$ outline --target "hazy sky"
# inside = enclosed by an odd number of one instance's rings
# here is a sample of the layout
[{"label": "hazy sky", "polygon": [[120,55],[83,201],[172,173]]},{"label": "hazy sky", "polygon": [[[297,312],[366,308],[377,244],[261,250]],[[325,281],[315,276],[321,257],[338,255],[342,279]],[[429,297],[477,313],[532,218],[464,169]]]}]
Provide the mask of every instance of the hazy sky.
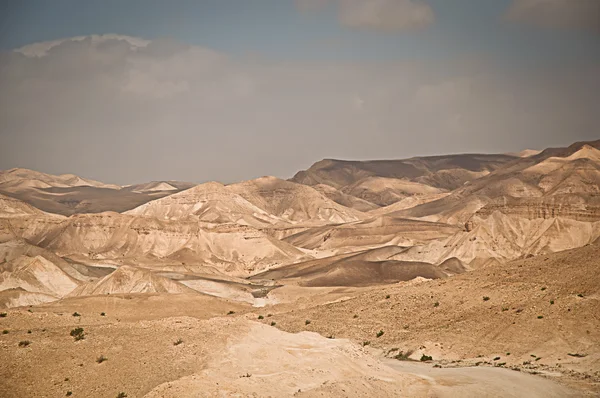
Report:
[{"label": "hazy sky", "polygon": [[517,151],[521,149],[568,145],[574,141],[600,139],[600,0],[219,0],[201,1],[26,0],[0,3],[0,169],[23,167],[56,174],[73,173],[111,183],[123,184],[163,179],[230,182],[266,175],[288,177],[322,158],[383,159],[447,153]]}]

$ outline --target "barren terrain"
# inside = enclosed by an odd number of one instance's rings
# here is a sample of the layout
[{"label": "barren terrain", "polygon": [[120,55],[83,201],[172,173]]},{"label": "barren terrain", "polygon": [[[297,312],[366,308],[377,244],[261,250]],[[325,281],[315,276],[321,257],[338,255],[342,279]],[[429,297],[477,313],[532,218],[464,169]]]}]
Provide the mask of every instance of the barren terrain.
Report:
[{"label": "barren terrain", "polygon": [[200,396],[313,397],[403,396],[418,397],[589,397],[600,395],[600,140],[516,155],[456,155],[367,162],[324,160],[286,181],[270,176],[228,185],[215,182],[197,184],[161,181],[122,187],[70,175],[56,176],[17,168],[0,173],[0,389],[5,397],[196,397]]}]

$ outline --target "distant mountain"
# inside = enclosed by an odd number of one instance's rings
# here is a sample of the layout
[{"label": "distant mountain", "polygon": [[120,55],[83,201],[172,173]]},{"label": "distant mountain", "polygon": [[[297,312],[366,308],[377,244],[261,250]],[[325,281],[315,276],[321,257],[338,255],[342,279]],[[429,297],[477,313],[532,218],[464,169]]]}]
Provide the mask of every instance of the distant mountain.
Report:
[{"label": "distant mountain", "polygon": [[56,176],[25,169],[13,169],[0,172],[0,193],[13,198],[19,199],[37,208],[47,212],[68,216],[73,214],[88,213],[99,213],[105,211],[122,212],[136,207],[151,200],[165,196],[194,186],[196,184],[174,181],[159,181],[122,187],[115,185],[107,184],[70,174]]},{"label": "distant mountain", "polygon": [[353,161],[327,159],[317,162],[307,170],[299,172],[290,180],[301,184],[310,185],[325,184],[340,189],[368,177],[380,177],[400,179],[418,182],[438,188],[450,190],[457,188],[466,182],[480,177],[518,158],[517,156],[498,154],[463,154],[457,155],[418,157],[408,159],[394,160]]}]

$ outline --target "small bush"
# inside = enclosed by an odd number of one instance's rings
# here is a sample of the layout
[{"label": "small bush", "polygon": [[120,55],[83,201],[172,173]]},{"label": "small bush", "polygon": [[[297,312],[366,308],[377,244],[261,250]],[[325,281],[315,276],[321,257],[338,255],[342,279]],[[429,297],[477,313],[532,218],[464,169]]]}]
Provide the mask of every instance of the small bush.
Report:
[{"label": "small bush", "polygon": [[412,355],[413,351],[408,350],[410,351],[404,352],[400,351],[394,358],[397,360],[406,361],[410,360],[410,355]]},{"label": "small bush", "polygon": [[390,297],[389,293],[388,296],[387,294],[385,298],[387,299],[391,298]]},{"label": "small bush", "polygon": [[259,315],[258,318],[260,320],[264,319],[264,316],[263,315]]},{"label": "small bush", "polygon": [[433,306],[436,307],[440,306],[439,305],[439,302],[435,302]]},{"label": "small bush", "polygon": [[509,356],[511,355],[510,352],[507,352],[506,355]]},{"label": "small bush", "polygon": [[508,311],[510,309],[507,307],[502,307],[502,312]]},{"label": "small bush", "polygon": [[550,300],[550,304],[553,305],[554,304],[554,300]]},{"label": "small bush", "polygon": [[542,287],[541,290],[541,291],[545,291],[546,289],[546,287]]},{"label": "small bush", "polygon": [[22,341],[21,340],[18,344],[19,347],[26,347],[30,345],[31,343],[30,341],[26,340]]},{"label": "small bush", "polygon": [[353,317],[355,319],[359,317],[356,313]]},{"label": "small bush", "polygon": [[574,357],[581,358],[588,356],[586,355],[588,354],[574,353],[568,353],[567,355]]},{"label": "small bush", "polygon": [[184,341],[180,338],[179,338],[172,344],[176,346],[182,344],[183,342]]},{"label": "small bush", "polygon": [[332,335],[330,335],[326,338],[330,339],[334,339],[336,338]]},{"label": "small bush", "polygon": [[497,367],[501,367],[506,365],[506,362],[501,362],[496,364]]},{"label": "small bush", "polygon": [[83,340],[85,337],[84,329],[79,327],[72,330],[71,330],[70,334],[74,339],[76,341]]},{"label": "small bush", "polygon": [[272,314],[268,314],[267,317],[272,317]]},{"label": "small bush", "polygon": [[66,396],[71,396],[72,395],[72,391],[67,391]]},{"label": "small bush", "polygon": [[71,315],[74,317],[80,317],[81,315],[77,312],[75,312]]},{"label": "small bush", "polygon": [[8,314],[6,312],[2,312],[1,314],[0,312],[0,317],[2,318],[7,317]]},{"label": "small bush", "polygon": [[104,356],[105,355],[100,355],[96,360],[96,362],[100,364],[101,363],[109,359]]},{"label": "small bush", "polygon": [[229,315],[235,314],[235,312],[234,311],[230,311],[226,314]]},{"label": "small bush", "polygon": [[423,362],[427,361],[431,361],[433,359],[432,356],[428,356],[424,354],[422,354],[422,358],[421,356],[420,361],[424,361]]},{"label": "small bush", "polygon": [[501,359],[501,357],[496,357],[492,360],[496,361]]},{"label": "small bush", "polygon": [[537,361],[538,361],[542,359],[541,357],[538,357],[534,360]]},{"label": "small bush", "polygon": [[491,297],[485,296],[483,297],[483,301],[487,301],[491,299],[489,298]]},{"label": "small bush", "polygon": [[307,325],[311,324],[311,321],[309,320],[305,320],[305,325]]},{"label": "small bush", "polygon": [[101,316],[106,316],[105,312],[101,312],[100,315]]},{"label": "small bush", "polygon": [[382,331],[381,329],[380,331],[376,333],[376,336],[377,338],[381,337],[384,333],[383,329]]},{"label": "small bush", "polygon": [[362,344],[363,347],[369,345],[370,345],[370,341],[363,341]]},{"label": "small bush", "polygon": [[29,330],[28,329],[27,334],[31,334],[32,332],[33,331]]},{"label": "small bush", "polygon": [[8,330],[4,330],[3,329],[2,334],[7,334],[10,332]]},{"label": "small bush", "polygon": [[538,315],[537,318],[538,319],[542,319],[545,318],[541,315]]},{"label": "small bush", "polygon": [[121,392],[115,397],[118,398],[127,398],[127,394],[125,392]]},{"label": "small bush", "polygon": [[276,322],[272,321],[270,325],[273,326],[277,325],[276,324]]}]

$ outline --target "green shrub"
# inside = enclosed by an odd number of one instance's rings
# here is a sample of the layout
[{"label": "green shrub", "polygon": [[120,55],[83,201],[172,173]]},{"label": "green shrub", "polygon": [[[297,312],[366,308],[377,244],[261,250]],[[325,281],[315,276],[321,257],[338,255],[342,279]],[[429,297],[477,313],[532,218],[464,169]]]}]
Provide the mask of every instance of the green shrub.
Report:
[{"label": "green shrub", "polygon": [[546,289],[546,287],[542,287],[541,290],[541,291],[545,291]]},{"label": "green shrub", "polygon": [[420,361],[431,361],[433,359],[432,356],[428,356],[424,354],[422,354],[422,358],[421,356]]},{"label": "green shrub", "polygon": [[545,318],[541,315],[538,315],[537,318],[538,319],[542,319]]},{"label": "green shrub", "polygon": [[370,341],[363,341],[362,345],[363,347],[369,345],[370,345]]},{"label": "green shrub", "polygon": [[496,357],[492,360],[496,361],[501,359],[501,357]]},{"label": "green shrub", "polygon": [[182,344],[183,342],[184,341],[180,338],[179,338],[172,344],[176,346]]},{"label": "green shrub", "polygon": [[382,331],[381,329],[380,331],[376,333],[376,336],[377,338],[381,337],[384,333],[383,329]]},{"label": "green shrub", "polygon": [[81,315],[77,312],[75,312],[71,315],[74,317],[80,317]]},{"label": "green shrub", "polygon": [[433,306],[436,307],[440,306],[439,305],[439,302],[435,302]]},{"label": "green shrub", "polygon": [[26,347],[30,345],[31,343],[30,341],[26,340],[22,341],[21,340],[18,344],[19,347]]},{"label": "green shrub", "polygon": [[67,391],[66,396],[71,396],[72,395],[72,391]]},{"label": "green shrub", "polygon": [[3,329],[2,334],[7,334],[10,332],[8,330],[4,330]]},{"label": "green shrub", "polygon": [[270,325],[273,326],[277,325],[276,324],[276,322],[272,321]]},{"label": "green shrub", "polygon": [[355,319],[359,317],[356,313],[353,317]]},{"label": "green shrub", "polygon": [[305,320],[305,325],[307,325],[311,324],[311,321],[309,320]]},{"label": "green shrub", "polygon": [[231,315],[236,313],[235,312],[230,310],[227,314],[227,315]]},{"label": "green shrub", "polygon": [[391,298],[390,297],[389,293],[388,296],[387,294],[385,298],[387,299]]},{"label": "green shrub", "polygon": [[263,315],[259,315],[258,318],[260,320],[264,319],[264,316]]},{"label": "green shrub", "polygon": [[554,300],[550,300],[550,304],[553,305],[554,304]]},{"label": "green shrub", "polygon": [[124,392],[120,392],[117,396],[116,398],[127,398],[127,394]]},{"label": "green shrub", "polygon": [[6,312],[2,312],[1,314],[0,312],[0,317],[2,318],[7,317],[8,314]]},{"label": "green shrub", "polygon": [[101,312],[100,315],[101,316],[106,316],[105,312]]},{"label": "green shrub", "polygon": [[70,334],[74,339],[76,341],[82,340],[85,338],[84,329],[80,327],[79,327],[72,330],[71,330]]},{"label": "green shrub", "polygon": [[483,301],[487,301],[491,299],[489,298],[491,297],[485,296],[483,297]]}]

